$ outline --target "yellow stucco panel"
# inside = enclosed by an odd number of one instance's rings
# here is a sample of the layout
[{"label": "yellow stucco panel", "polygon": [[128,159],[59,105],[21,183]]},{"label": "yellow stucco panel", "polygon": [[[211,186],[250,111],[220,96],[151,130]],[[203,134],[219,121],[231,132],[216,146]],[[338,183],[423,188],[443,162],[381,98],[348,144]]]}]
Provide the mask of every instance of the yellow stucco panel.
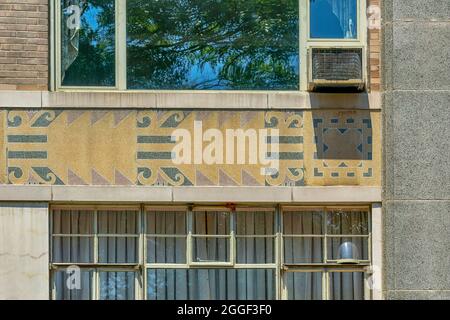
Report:
[{"label": "yellow stucco panel", "polygon": [[7,175],[2,183],[21,184],[100,185],[136,185],[205,186],[209,185],[238,186],[371,185],[380,185],[380,116],[378,112],[360,111],[218,111],[162,110],[156,111],[116,110],[53,110],[23,111],[12,110],[0,112],[5,128],[0,127],[8,152],[3,152],[8,161],[3,170]]},{"label": "yellow stucco panel", "polygon": [[305,112],[304,117],[305,147],[305,184],[317,186],[350,185],[381,186],[381,135],[380,112],[358,111],[329,111],[317,111]]}]

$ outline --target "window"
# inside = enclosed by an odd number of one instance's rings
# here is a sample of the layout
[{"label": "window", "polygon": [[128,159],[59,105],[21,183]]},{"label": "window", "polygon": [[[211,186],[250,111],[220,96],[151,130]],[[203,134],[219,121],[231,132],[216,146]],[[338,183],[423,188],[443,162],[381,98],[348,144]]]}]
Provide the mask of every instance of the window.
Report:
[{"label": "window", "polygon": [[310,0],[310,38],[321,39],[357,39],[357,12],[358,0]]},{"label": "window", "polygon": [[285,283],[285,295],[287,299],[300,300],[308,299],[315,300],[329,299],[334,300],[364,300],[370,295],[365,284],[366,279],[365,266],[370,265],[370,230],[369,215],[366,209],[362,208],[284,208],[283,219],[283,265],[286,271],[284,279]]},{"label": "window", "polygon": [[56,13],[55,42],[56,88],[77,88],[135,90],[305,90],[304,76],[307,70],[305,56],[311,41],[324,40],[334,45],[351,40],[360,46],[364,45],[364,39],[361,35],[360,22],[364,12],[365,0],[229,0],[225,1],[211,0],[109,0],[101,1],[79,0],[54,0],[53,4]]},{"label": "window", "polygon": [[63,208],[53,210],[51,223],[52,237],[52,245],[53,291],[55,299],[66,300],[83,300],[87,299],[114,300],[129,300],[137,298],[137,287],[136,283],[139,279],[137,268],[140,262],[139,244],[140,234],[140,215],[139,208],[105,208],[98,209],[67,209]]},{"label": "window", "polygon": [[129,89],[257,89],[265,90],[276,89],[292,90],[297,89],[299,83],[298,18],[298,0],[269,0],[265,1],[247,0],[230,0],[226,1],[208,0],[181,1],[177,0],[127,0],[127,83]]},{"label": "window", "polygon": [[115,87],[115,34],[115,14],[116,10],[114,1],[75,1],[61,0],[60,4],[61,20],[60,31],[61,29],[61,76],[61,84],[64,86],[88,86],[111,87]]},{"label": "window", "polygon": [[52,208],[51,223],[51,244],[52,298],[60,300],[130,300],[134,299],[167,300],[223,299],[242,300],[298,299],[305,300],[336,299],[370,299],[370,292],[365,283],[368,276],[367,269],[371,263],[371,236],[368,209],[363,208],[259,207],[201,207],[169,206],[125,207],[83,206],[79,208],[61,206]]}]

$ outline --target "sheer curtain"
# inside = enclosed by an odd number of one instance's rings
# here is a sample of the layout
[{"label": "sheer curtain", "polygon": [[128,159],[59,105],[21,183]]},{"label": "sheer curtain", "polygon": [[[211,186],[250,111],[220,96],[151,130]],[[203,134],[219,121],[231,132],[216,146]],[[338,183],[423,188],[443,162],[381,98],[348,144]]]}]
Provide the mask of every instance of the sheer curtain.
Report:
[{"label": "sheer curtain", "polygon": [[[328,219],[327,224],[330,237],[327,250],[329,259],[341,259],[351,257],[357,260],[368,260],[368,238],[369,230],[368,213],[365,211],[332,211],[328,213]],[[337,300],[364,300],[364,273],[360,272],[338,272],[330,274],[330,294],[332,299]],[[351,248],[351,254],[343,252],[344,243],[350,244]],[[332,238],[332,235],[357,235],[363,237],[348,237]]]},{"label": "sheer curtain", "polygon": [[[368,260],[368,214],[364,211],[331,211],[326,213],[320,211],[302,212],[284,212],[283,217],[284,252],[284,264],[303,264],[326,263],[330,260],[335,260],[352,258],[358,260]],[[323,292],[322,288],[323,272],[290,272],[285,275],[285,283],[289,299],[312,300],[323,299]],[[364,299],[364,274],[360,272],[329,272],[330,298],[338,300],[343,299]],[[345,253],[341,248],[344,243],[349,244],[351,251]],[[327,257],[324,256],[324,238],[327,234]],[[342,237],[342,235],[350,235],[350,237]],[[325,224],[323,219],[327,219]],[[343,256],[348,254],[352,256]]]},{"label": "sheer curtain", "polygon": [[[135,272],[108,270],[109,264],[112,270],[115,264],[136,263],[138,259],[137,247],[138,235],[137,211],[98,211],[97,216],[97,233],[95,233],[95,218],[94,211],[78,210],[53,210],[53,244],[52,259],[53,263],[70,263],[74,265],[82,263],[93,263],[97,262],[108,265],[99,272],[99,299],[116,299],[121,300],[134,299],[135,279]],[[82,268],[80,275],[74,274],[62,269],[55,273],[56,299],[91,299],[95,268]],[[94,238],[98,237],[98,261],[95,261],[94,246]],[[67,281],[70,277],[76,284],[76,277],[81,278],[80,285],[69,286]]]},{"label": "sheer curtain", "polygon": [[[324,259],[323,254],[323,237],[324,233],[323,226],[323,213],[319,211],[313,211],[309,212],[284,212],[283,217],[284,251],[284,264],[301,264],[322,263]],[[322,272],[296,272],[286,274],[286,285],[289,299],[296,300],[322,300]],[[311,237],[295,237],[301,235]]]},{"label": "sheer curtain", "polygon": [[[138,236],[139,232],[138,227],[138,213],[135,211],[98,211],[98,257],[99,263],[113,264],[129,264],[138,263]],[[99,299],[106,300],[132,300],[135,296],[135,272],[125,271],[113,271],[101,270],[99,273]]]},{"label": "sheer curtain", "polygon": [[[232,299],[242,300],[251,299],[275,299],[275,269],[251,269],[211,268],[203,267],[190,269],[148,268],[147,273],[147,298],[154,300],[174,300],[185,299],[189,300]],[[236,212],[237,256],[238,263],[274,263],[274,218],[273,213],[259,212]],[[230,212],[193,212],[193,231],[194,236],[192,250],[193,262],[230,262],[230,238],[217,238],[217,236],[230,236],[231,226]],[[186,246],[184,241],[186,232],[179,230],[177,237],[184,234],[183,238],[164,238],[163,233],[167,235],[176,233],[173,226],[180,226],[184,225],[183,214],[177,216],[173,213],[148,213],[147,232],[158,234],[161,240],[156,244],[147,247],[149,262],[154,263],[155,259],[150,257],[166,257],[157,261],[168,261],[167,257],[180,257],[176,259],[171,258],[171,263],[185,263]]]},{"label": "sheer curtain", "polygon": [[81,12],[86,6],[86,1],[80,0],[61,0],[61,6],[62,11],[61,18],[61,63],[61,79],[64,80],[65,73],[72,64],[76,59],[78,55],[79,49],[79,29],[75,27],[75,23],[68,23],[70,19],[75,19],[75,13],[72,8],[75,6],[79,7]]},{"label": "sheer curtain", "polygon": [[275,269],[196,269],[148,269],[147,274],[147,289],[148,299],[155,300],[248,300],[268,300],[275,299]]}]

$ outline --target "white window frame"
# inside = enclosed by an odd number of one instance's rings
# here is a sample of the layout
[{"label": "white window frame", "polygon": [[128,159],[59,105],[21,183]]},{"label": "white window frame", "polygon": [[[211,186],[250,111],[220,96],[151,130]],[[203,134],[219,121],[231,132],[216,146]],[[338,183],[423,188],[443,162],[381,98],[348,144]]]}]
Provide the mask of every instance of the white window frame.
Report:
[{"label": "white window frame", "polygon": [[[141,225],[142,217],[140,206],[123,206],[119,205],[109,206],[71,205],[56,205],[50,207],[50,240],[49,238],[51,251],[49,250],[51,277],[51,299],[56,300],[56,284],[55,273],[59,271],[63,271],[72,266],[76,266],[85,271],[92,271],[93,274],[91,295],[93,300],[100,300],[100,272],[135,272],[135,299],[141,299],[141,292],[140,287],[142,280],[139,270],[142,263],[142,253],[140,249],[141,245],[142,223]],[[88,237],[93,237],[93,249],[94,253],[93,262],[85,263],[72,262],[62,263],[53,261],[53,239],[56,237]],[[121,237],[137,238],[137,255],[136,263],[100,263],[98,255],[99,251],[98,238],[105,237]],[[53,234],[53,210],[85,210],[93,211],[93,234]],[[133,234],[126,234],[122,235],[118,234],[98,234],[98,211],[121,211],[128,210],[137,212],[137,235]]]},{"label": "white window frame", "polygon": [[[379,206],[362,205],[326,206],[309,205],[287,206],[278,205],[268,206],[238,206],[232,209],[221,206],[200,206],[196,207],[185,205],[158,205],[154,206],[138,205],[133,206],[119,205],[50,205],[50,269],[51,278],[50,295],[51,299],[56,299],[56,289],[55,272],[65,270],[70,266],[77,266],[84,271],[92,271],[93,275],[92,284],[92,296],[94,300],[100,299],[99,272],[135,272],[135,300],[147,300],[147,269],[155,269],[270,269],[274,270],[275,284],[275,299],[288,299],[286,277],[289,272],[322,272],[322,299],[326,300],[330,298],[330,272],[363,272],[365,283],[364,299],[372,299],[376,293],[368,285],[371,276],[374,260],[372,244],[372,222],[375,211],[379,216]],[[369,240],[367,249],[369,260],[361,260],[358,264],[350,265],[339,264],[332,260],[326,260],[322,263],[298,264],[284,264],[283,217],[285,211],[300,211],[323,210],[325,226],[328,212],[335,209],[364,211],[368,213]],[[94,210],[94,263],[61,263],[53,262],[53,238],[60,236],[53,233],[53,210]],[[98,225],[98,211],[104,210],[115,211],[129,210],[138,212],[138,256],[137,263],[98,263],[98,256]],[[147,263],[147,237],[152,237],[156,235],[146,233],[147,212],[184,212],[186,216],[186,242],[186,263]],[[228,209],[231,215],[230,234],[230,253],[231,263],[216,262],[193,262],[191,257],[192,251],[191,237],[192,227],[192,215],[195,210],[204,212],[209,211],[221,212]],[[255,211],[274,212],[274,263],[236,264],[236,223],[235,215],[244,212],[257,212]],[[174,235],[163,234],[157,236],[170,237]],[[323,251],[326,259],[326,244]],[[77,236],[77,234],[70,234],[69,236]],[[378,226],[376,232],[380,232]],[[247,237],[255,237],[253,234]],[[379,247],[374,251],[380,251]],[[376,234],[377,239],[381,236]],[[378,267],[380,262],[376,261]],[[377,221],[381,218],[377,216]]]},{"label": "white window frame", "polygon": [[[303,272],[307,273],[316,272],[322,273],[322,300],[329,300],[331,296],[330,290],[331,288],[330,277],[330,273],[343,272],[360,272],[364,274],[364,300],[372,300],[372,291],[369,286],[369,280],[371,276],[372,256],[372,212],[370,206],[355,206],[284,206],[281,208],[282,212],[308,212],[315,211],[320,212],[323,218],[322,225],[323,231],[323,235],[286,235],[282,231],[281,252],[281,266],[282,274],[281,297],[284,301],[288,299],[287,279],[287,275],[292,272]],[[368,239],[367,244],[368,256],[368,260],[360,260],[356,263],[351,265],[339,264],[337,260],[328,259],[328,254],[327,250],[329,237],[364,237]],[[311,238],[316,237],[322,239],[323,255],[323,261],[320,263],[301,263],[285,264],[284,259],[284,239],[287,237],[294,237]],[[327,229],[327,219],[329,212],[337,209],[347,211],[365,211],[368,215],[368,235],[347,235],[343,234],[337,235],[329,234]],[[282,229],[284,225],[282,219],[281,224]],[[283,220],[283,213],[281,217]]]},{"label": "white window frame", "polygon": [[[165,92],[199,93],[210,92],[222,93],[226,92],[237,93],[244,93],[265,92],[270,93],[277,92],[280,90],[206,90],[146,89],[139,90],[127,89],[127,72],[126,68],[127,62],[126,33],[126,0],[115,0],[115,7],[116,11],[115,18],[116,27],[115,42],[115,86],[109,87],[79,86],[63,86],[61,82],[61,32],[60,27],[61,19],[60,0],[50,0],[50,20],[51,24],[50,33],[51,48],[50,57],[51,61],[50,86],[51,91],[59,91],[78,92],[93,91],[107,92],[109,91],[146,93]],[[299,0],[299,57],[300,61],[299,66],[299,90],[284,90],[281,92],[306,92],[308,88],[308,50],[312,47],[352,47],[363,48],[363,55],[367,55],[367,26],[366,11],[367,5],[366,0],[358,0],[357,17],[357,32],[358,34],[356,39],[310,39],[310,27],[309,0]],[[367,70],[367,61],[363,65],[363,70]],[[364,77],[367,81],[367,72],[364,72]]]}]

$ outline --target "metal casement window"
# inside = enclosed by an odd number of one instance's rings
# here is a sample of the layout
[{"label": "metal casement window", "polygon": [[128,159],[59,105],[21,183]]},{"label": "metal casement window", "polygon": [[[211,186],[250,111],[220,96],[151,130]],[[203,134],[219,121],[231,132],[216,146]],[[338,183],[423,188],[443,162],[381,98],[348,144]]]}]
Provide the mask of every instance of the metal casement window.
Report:
[{"label": "metal casement window", "polygon": [[[127,5],[127,0],[115,0],[115,86],[106,87],[98,86],[63,86],[61,79],[61,19],[60,0],[50,0],[51,42],[50,64],[51,70],[51,90],[78,91],[131,91],[141,92],[170,91],[170,89],[164,90],[160,89],[156,90],[142,89],[144,90],[127,90],[127,47],[126,43],[127,35],[126,17]],[[357,37],[354,39],[314,39],[310,38],[310,0],[299,0],[299,68],[300,72],[299,77],[300,82],[299,87],[299,91],[307,91],[308,60],[307,58],[308,50],[312,47],[351,47],[366,48],[367,42],[366,0],[357,0]],[[198,90],[183,90],[183,92],[198,92]],[[367,64],[363,66],[363,70],[367,70]],[[240,90],[237,92],[247,92],[250,90]],[[220,90],[208,90],[211,92],[217,91],[224,92]]]},{"label": "metal casement window", "polygon": [[[67,269],[75,266],[81,270],[83,283],[89,286],[88,299],[115,298],[119,293],[103,290],[110,274],[114,280],[127,278],[127,297],[137,299],[155,298],[155,292],[149,292],[155,277],[160,273],[173,275],[177,272],[203,272],[215,270],[225,273],[234,270],[242,272],[272,272],[274,281],[273,299],[303,298],[304,292],[296,295],[294,291],[303,288],[302,281],[315,284],[314,292],[307,292],[308,299],[330,299],[343,298],[346,291],[343,278],[350,279],[352,297],[371,299],[371,291],[368,284],[372,258],[371,237],[371,214],[368,206],[331,207],[291,206],[259,207],[181,206],[52,206],[50,223],[51,299],[59,299],[56,281],[67,281]],[[105,261],[101,250],[103,238],[109,239],[124,238],[136,239],[135,254],[132,262]],[[195,259],[195,240],[209,238],[226,240],[227,260],[201,261]],[[136,214],[136,225],[132,224],[130,228],[136,232],[115,233],[110,231],[105,233],[104,224],[99,216],[114,215],[114,212],[131,212]],[[365,254],[353,261],[341,261],[326,251],[333,247],[340,247],[342,238],[350,238],[360,244],[359,250]],[[77,255],[87,257],[87,261],[61,261],[62,255],[56,249],[64,250],[63,246],[56,243],[64,238],[86,239],[84,249],[93,248],[91,253],[82,252],[80,241],[73,241],[67,248],[75,243]],[[54,225],[56,215],[70,215],[75,214],[77,225],[84,225],[83,232],[76,232]],[[217,228],[212,222],[217,218],[213,215],[206,217],[205,213],[224,213],[221,222],[226,224],[226,234],[215,234]],[[197,214],[201,214],[203,222],[215,227],[214,232],[203,234],[194,225]],[[351,222],[349,226],[352,232],[348,234],[333,232],[335,222],[343,224],[344,218]],[[309,261],[288,260],[286,248],[292,238],[299,241],[291,244],[291,253],[303,258],[310,254]],[[304,232],[305,228],[312,228],[311,219],[305,219],[306,215],[315,217],[317,232]],[[88,219],[80,219],[82,214],[91,215],[92,227],[87,226]],[[313,250],[319,252],[320,260],[312,261]],[[116,258],[120,247],[113,245]],[[257,244],[263,243],[263,250],[258,250]],[[172,281],[168,277],[164,275],[164,281]],[[250,247],[246,246],[245,241],[250,241]],[[127,226],[132,219],[126,218]],[[314,247],[314,243],[320,243],[319,247]],[[353,220],[352,214],[359,216]],[[293,212],[297,220],[292,219]],[[343,287],[336,289],[336,284]],[[254,229],[263,225],[259,230]]]},{"label": "metal casement window", "polygon": [[[128,273],[133,274],[134,282],[134,291],[133,295],[135,299],[140,299],[140,288],[142,281],[139,270],[142,259],[142,255],[139,249],[140,245],[141,223],[141,211],[139,206],[52,206],[52,213],[50,221],[50,229],[51,231],[50,244],[51,249],[50,254],[51,263],[50,267],[51,271],[51,298],[56,300],[56,275],[60,272],[66,272],[68,268],[75,267],[79,268],[81,273],[88,272],[91,289],[90,295],[91,299],[96,300],[101,299],[100,285],[99,284],[101,275],[109,273]],[[111,262],[105,261],[99,255],[100,248],[99,242],[118,238],[127,238],[136,241],[135,248],[136,255],[133,262]],[[136,214],[136,233],[101,233],[99,225],[99,216],[101,213],[108,214],[115,211],[124,211]],[[73,233],[71,232],[55,233],[55,222],[54,218],[56,210],[61,210],[61,215],[68,214],[72,214],[71,211],[79,211],[79,214],[91,215],[92,228],[89,233]],[[66,259],[57,259],[55,251],[57,239],[81,239],[86,238],[91,240],[92,244],[85,246],[90,251],[88,260],[80,262],[69,258],[70,261],[61,261]],[[80,242],[76,242],[78,252],[84,251],[80,247]],[[65,250],[61,244],[61,251]],[[59,230],[63,229],[60,225]]]},{"label": "metal casement window", "polygon": [[[322,285],[321,293],[316,298],[327,300],[332,299],[332,283],[331,278],[333,274],[349,274],[360,273],[364,281],[364,288],[361,293],[363,299],[371,299],[371,293],[368,282],[370,276],[371,254],[371,216],[369,208],[365,206],[360,207],[356,206],[344,207],[310,207],[288,206],[282,208],[283,213],[281,226],[282,228],[282,241],[281,245],[282,259],[281,266],[283,274],[282,279],[283,282],[281,295],[283,299],[289,299],[288,280],[288,275],[299,273],[315,275],[319,278]],[[362,234],[356,234],[334,233],[330,232],[330,219],[334,219],[335,211],[342,211],[351,216],[354,213],[362,213],[365,218],[366,232],[359,232]],[[348,238],[361,240],[361,251],[368,250],[360,257],[351,262],[335,258],[328,252],[330,248],[330,242],[336,239],[338,240]],[[286,247],[287,240],[297,239],[301,241],[309,240],[320,247],[320,253],[318,258],[309,257],[306,259],[297,260],[292,258],[286,258]],[[286,230],[285,219],[290,212],[300,215],[311,214],[319,219],[317,226],[319,232],[298,232]],[[294,224],[290,226],[294,229]]]}]

